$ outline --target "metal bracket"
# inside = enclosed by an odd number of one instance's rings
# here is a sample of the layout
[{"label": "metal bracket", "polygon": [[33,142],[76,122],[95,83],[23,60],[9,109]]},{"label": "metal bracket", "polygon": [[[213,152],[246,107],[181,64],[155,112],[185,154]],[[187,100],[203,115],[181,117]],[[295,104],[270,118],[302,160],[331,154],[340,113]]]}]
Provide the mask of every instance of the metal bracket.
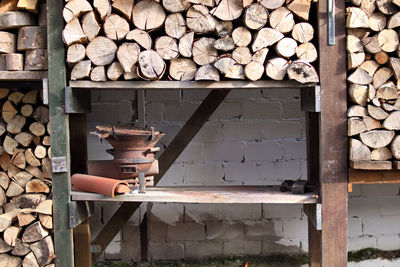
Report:
[{"label": "metal bracket", "polygon": [[65,112],[68,113],[86,113],[91,111],[91,99],[90,90],[78,89],[74,89],[68,86],[65,89]]},{"label": "metal bracket", "polygon": [[304,87],[300,89],[301,91],[301,110],[307,112],[321,112],[321,90],[319,85],[315,85],[317,86],[309,87]]},{"label": "metal bracket", "polygon": [[88,202],[82,202],[71,201],[69,204],[69,226],[71,229],[74,228],[80,224],[91,216],[90,208]]},{"label": "metal bracket", "polygon": [[65,157],[52,157],[51,161],[52,163],[52,172],[55,173],[64,173],[68,171],[67,164],[67,158]]},{"label": "metal bracket", "polygon": [[307,216],[310,223],[314,226],[316,230],[322,230],[322,205],[319,203],[315,203],[317,204],[305,204],[304,207],[304,211]]},{"label": "metal bracket", "polygon": [[335,43],[335,0],[328,0],[328,45],[333,46]]},{"label": "metal bracket", "polygon": [[43,78],[42,81],[43,98],[43,103],[44,105],[48,105],[49,103],[49,91],[48,78]]}]

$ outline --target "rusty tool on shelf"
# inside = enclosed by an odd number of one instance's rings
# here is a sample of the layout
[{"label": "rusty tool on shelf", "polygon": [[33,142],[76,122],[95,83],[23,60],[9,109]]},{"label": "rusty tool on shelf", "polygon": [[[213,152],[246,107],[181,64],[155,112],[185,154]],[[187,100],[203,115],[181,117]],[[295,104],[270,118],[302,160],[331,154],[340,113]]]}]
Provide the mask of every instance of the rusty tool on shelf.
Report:
[{"label": "rusty tool on shelf", "polygon": [[291,180],[284,180],[281,185],[280,187],[280,191],[283,192],[291,192],[294,194],[303,194],[313,192],[315,187],[314,185],[309,183],[309,181],[305,180],[295,180],[297,181]]}]

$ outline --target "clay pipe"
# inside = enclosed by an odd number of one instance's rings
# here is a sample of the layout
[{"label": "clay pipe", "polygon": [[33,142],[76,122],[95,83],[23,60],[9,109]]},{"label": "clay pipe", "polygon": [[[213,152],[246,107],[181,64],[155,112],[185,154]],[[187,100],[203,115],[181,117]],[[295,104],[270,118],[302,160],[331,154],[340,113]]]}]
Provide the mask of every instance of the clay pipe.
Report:
[{"label": "clay pipe", "polygon": [[124,182],[124,181],[96,176],[81,174],[75,174],[71,176],[71,182],[74,188],[81,191],[91,192],[95,193],[99,193],[107,196],[114,197],[116,193],[126,193],[130,191],[128,183]]}]

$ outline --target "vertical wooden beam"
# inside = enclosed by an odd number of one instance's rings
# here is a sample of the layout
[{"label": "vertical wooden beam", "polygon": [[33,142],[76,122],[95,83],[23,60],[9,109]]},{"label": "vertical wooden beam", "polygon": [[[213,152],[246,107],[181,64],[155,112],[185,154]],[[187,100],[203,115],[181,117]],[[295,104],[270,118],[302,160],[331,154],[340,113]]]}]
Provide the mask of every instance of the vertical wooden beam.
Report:
[{"label": "vertical wooden beam", "polygon": [[345,17],[345,0],[335,0],[335,26],[336,30],[335,39],[335,45],[331,46],[328,45],[328,1],[318,1],[320,65],[319,69],[322,100],[320,146],[320,189],[322,205],[322,230],[320,239],[321,245],[321,260],[320,265],[326,267],[336,267],[347,266],[347,231],[348,223],[347,190],[347,160],[348,156],[347,149],[348,144],[346,132],[346,111],[347,107],[346,80]]},{"label": "vertical wooden beam", "polygon": [[75,266],[78,267],[91,267],[92,265],[90,250],[91,242],[90,228],[90,224],[89,219],[87,219],[76,227],[73,232],[74,236],[75,262]]},{"label": "vertical wooden beam", "polygon": [[64,91],[66,84],[66,72],[64,59],[65,55],[65,50],[62,38],[62,31],[64,23],[62,13],[64,1],[54,0],[47,0],[47,7],[48,52],[49,98],[49,105],[51,128],[52,158],[57,157],[65,158],[67,168],[66,172],[58,173],[53,173],[53,198],[54,220],[54,239],[55,245],[56,263],[57,267],[69,267],[74,266],[73,247],[73,240],[72,231],[69,227],[69,210],[68,205],[70,201],[70,192],[69,147],[69,130],[68,117],[64,111],[65,96]]}]

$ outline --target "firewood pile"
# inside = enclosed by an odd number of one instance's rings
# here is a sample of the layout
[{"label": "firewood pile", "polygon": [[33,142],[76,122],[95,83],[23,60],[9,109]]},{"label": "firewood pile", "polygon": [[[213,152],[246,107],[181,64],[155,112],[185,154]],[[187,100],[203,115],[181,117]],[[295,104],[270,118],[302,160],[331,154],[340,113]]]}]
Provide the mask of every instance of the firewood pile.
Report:
[{"label": "firewood pile", "polygon": [[20,71],[47,70],[48,66],[47,52],[46,5],[39,0],[1,0],[0,5],[0,70],[15,71]]},{"label": "firewood pile", "polygon": [[54,250],[51,234],[53,230],[51,190],[51,174],[49,123],[49,109],[41,103],[39,92],[35,90],[23,93],[6,89],[0,89],[1,116],[0,129],[0,138],[1,142],[0,151],[0,233],[0,266],[53,266],[51,263],[54,258]]},{"label": "firewood pile", "polygon": [[400,157],[400,99],[399,95],[400,85],[400,56],[399,43],[400,11],[400,0],[352,0],[350,6],[346,8],[347,14],[346,22],[347,30],[347,45],[348,93],[350,103],[348,109],[348,135],[350,139],[350,166],[357,169],[398,169]]},{"label": "firewood pile", "polygon": [[316,40],[313,26],[308,22],[310,13],[311,0],[166,0],[160,2],[155,0],[144,0],[140,1],[126,0],[94,0],[89,2],[85,0],[71,0],[66,3],[63,14],[66,23],[63,33],[64,42],[68,47],[66,61],[71,70],[71,80],[88,79],[95,81],[140,79],[149,80],[205,80],[218,81],[222,79],[254,80],[265,79],[282,80],[286,77],[302,83],[319,82],[318,74],[312,64],[317,61],[318,53],[313,41]]}]

